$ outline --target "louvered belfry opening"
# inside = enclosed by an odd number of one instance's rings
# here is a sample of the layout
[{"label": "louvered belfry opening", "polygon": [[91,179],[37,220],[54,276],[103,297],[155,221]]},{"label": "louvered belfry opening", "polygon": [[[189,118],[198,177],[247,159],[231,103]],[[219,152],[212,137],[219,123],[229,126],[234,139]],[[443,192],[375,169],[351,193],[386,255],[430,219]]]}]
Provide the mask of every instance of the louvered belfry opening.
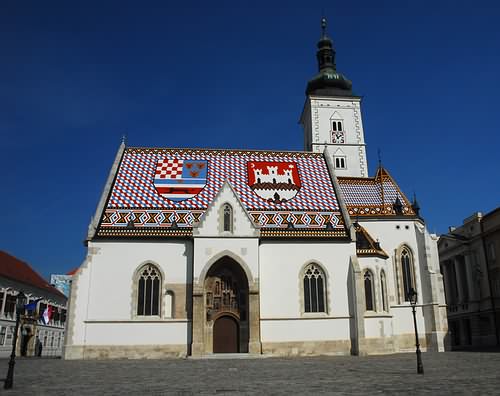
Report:
[{"label": "louvered belfry opening", "polygon": [[205,282],[205,302],[206,320],[212,331],[214,353],[229,353],[248,352],[249,331],[248,298],[248,280],[241,266],[235,261],[228,257],[223,257],[212,266],[207,275]]}]

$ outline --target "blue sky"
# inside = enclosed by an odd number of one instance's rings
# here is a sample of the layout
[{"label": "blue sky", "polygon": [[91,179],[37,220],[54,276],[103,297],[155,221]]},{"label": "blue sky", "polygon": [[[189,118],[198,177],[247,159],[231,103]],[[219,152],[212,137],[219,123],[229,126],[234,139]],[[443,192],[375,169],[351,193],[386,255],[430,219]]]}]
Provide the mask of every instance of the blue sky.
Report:
[{"label": "blue sky", "polygon": [[319,22],[323,9],[337,50],[337,69],[353,81],[354,92],[363,97],[362,107],[370,173],[376,170],[378,148],[382,153],[383,163],[409,197],[415,190],[430,232],[444,233],[449,225],[457,225],[474,211],[489,211],[500,205],[500,168],[498,95],[500,91],[500,6],[494,1],[456,1],[384,1],[182,2],[82,2],[77,6],[61,1],[3,1],[0,6],[0,150],[2,226],[0,233],[0,248],[31,263],[41,274],[63,273],[79,265],[86,254],[82,243],[122,136],[126,134],[130,146],[197,147],[302,150],[303,136],[298,121],[304,103],[306,82],[316,73],[315,46],[320,34]]}]

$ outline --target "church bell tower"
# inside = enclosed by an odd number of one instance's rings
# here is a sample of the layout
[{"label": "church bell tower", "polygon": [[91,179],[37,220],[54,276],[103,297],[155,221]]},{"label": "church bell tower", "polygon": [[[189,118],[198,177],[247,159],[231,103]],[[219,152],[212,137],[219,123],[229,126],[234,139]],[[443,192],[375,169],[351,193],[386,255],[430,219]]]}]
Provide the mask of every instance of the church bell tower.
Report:
[{"label": "church bell tower", "polygon": [[335,51],[332,40],[326,34],[326,18],[321,19],[322,34],[317,46],[317,57],[319,73],[308,82],[306,90],[306,99],[300,121],[304,129],[304,137],[305,151],[323,152],[325,148],[332,159],[337,176],[345,176],[368,177],[366,153],[361,111],[361,97],[355,95],[352,91],[352,82],[336,70],[335,57]]}]

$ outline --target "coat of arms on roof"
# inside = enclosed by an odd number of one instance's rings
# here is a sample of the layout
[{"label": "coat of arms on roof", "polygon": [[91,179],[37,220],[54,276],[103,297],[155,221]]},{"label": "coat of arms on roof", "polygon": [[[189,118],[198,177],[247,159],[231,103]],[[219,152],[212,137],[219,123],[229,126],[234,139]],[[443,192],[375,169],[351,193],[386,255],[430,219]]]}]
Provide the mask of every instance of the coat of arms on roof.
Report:
[{"label": "coat of arms on roof", "polygon": [[301,184],[296,162],[280,162],[248,161],[247,166],[248,184],[254,193],[269,202],[278,204],[286,202],[294,198],[300,189]]},{"label": "coat of arms on roof", "polygon": [[171,158],[162,158],[157,163],[154,179],[154,185],[157,192],[163,197],[177,202],[192,198],[202,191],[207,182],[208,160],[190,160]]}]

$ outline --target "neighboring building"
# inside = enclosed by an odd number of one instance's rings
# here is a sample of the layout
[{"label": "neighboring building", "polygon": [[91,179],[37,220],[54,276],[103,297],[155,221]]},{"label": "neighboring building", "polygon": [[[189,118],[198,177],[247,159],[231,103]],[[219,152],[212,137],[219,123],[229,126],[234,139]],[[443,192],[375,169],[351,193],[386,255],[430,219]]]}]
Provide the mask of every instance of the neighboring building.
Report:
[{"label": "neighboring building", "polygon": [[484,216],[479,212],[474,214],[463,221],[463,225],[459,227],[450,227],[449,233],[441,236],[438,243],[441,269],[444,279],[452,347],[457,348],[499,345],[500,305],[500,260],[498,256],[500,249],[500,207]]},{"label": "neighboring building", "polygon": [[[60,292],[48,283],[26,263],[5,252],[0,251],[0,357],[9,357],[11,352],[16,319],[16,305],[17,295],[21,290],[28,298],[30,303],[39,300],[33,310],[25,310],[21,316],[16,355],[23,356],[35,356],[36,336],[42,344],[42,356],[60,356],[64,342],[66,315],[66,306],[67,298]],[[50,321],[46,324],[41,316],[47,307],[52,313]]]},{"label": "neighboring building", "polygon": [[66,274],[52,274],[51,277],[51,285],[58,289],[60,291],[67,297],[69,297],[72,279],[72,277],[77,270],[77,268],[74,269]]},{"label": "neighboring building", "polygon": [[413,319],[407,293],[414,287],[418,292],[417,321],[423,349],[443,351],[447,328],[445,301],[437,251],[437,237],[428,233],[415,201],[412,205],[386,170],[380,166],[373,178],[368,176],[359,96],[353,94],[350,81],[335,70],[335,52],[324,30],[318,45],[319,74],[309,81],[301,120],[305,133],[305,152],[150,148],[120,146],[87,236],[88,256],[73,277],[65,359],[125,358],[201,355],[223,352],[281,355],[390,353],[415,350]]}]

